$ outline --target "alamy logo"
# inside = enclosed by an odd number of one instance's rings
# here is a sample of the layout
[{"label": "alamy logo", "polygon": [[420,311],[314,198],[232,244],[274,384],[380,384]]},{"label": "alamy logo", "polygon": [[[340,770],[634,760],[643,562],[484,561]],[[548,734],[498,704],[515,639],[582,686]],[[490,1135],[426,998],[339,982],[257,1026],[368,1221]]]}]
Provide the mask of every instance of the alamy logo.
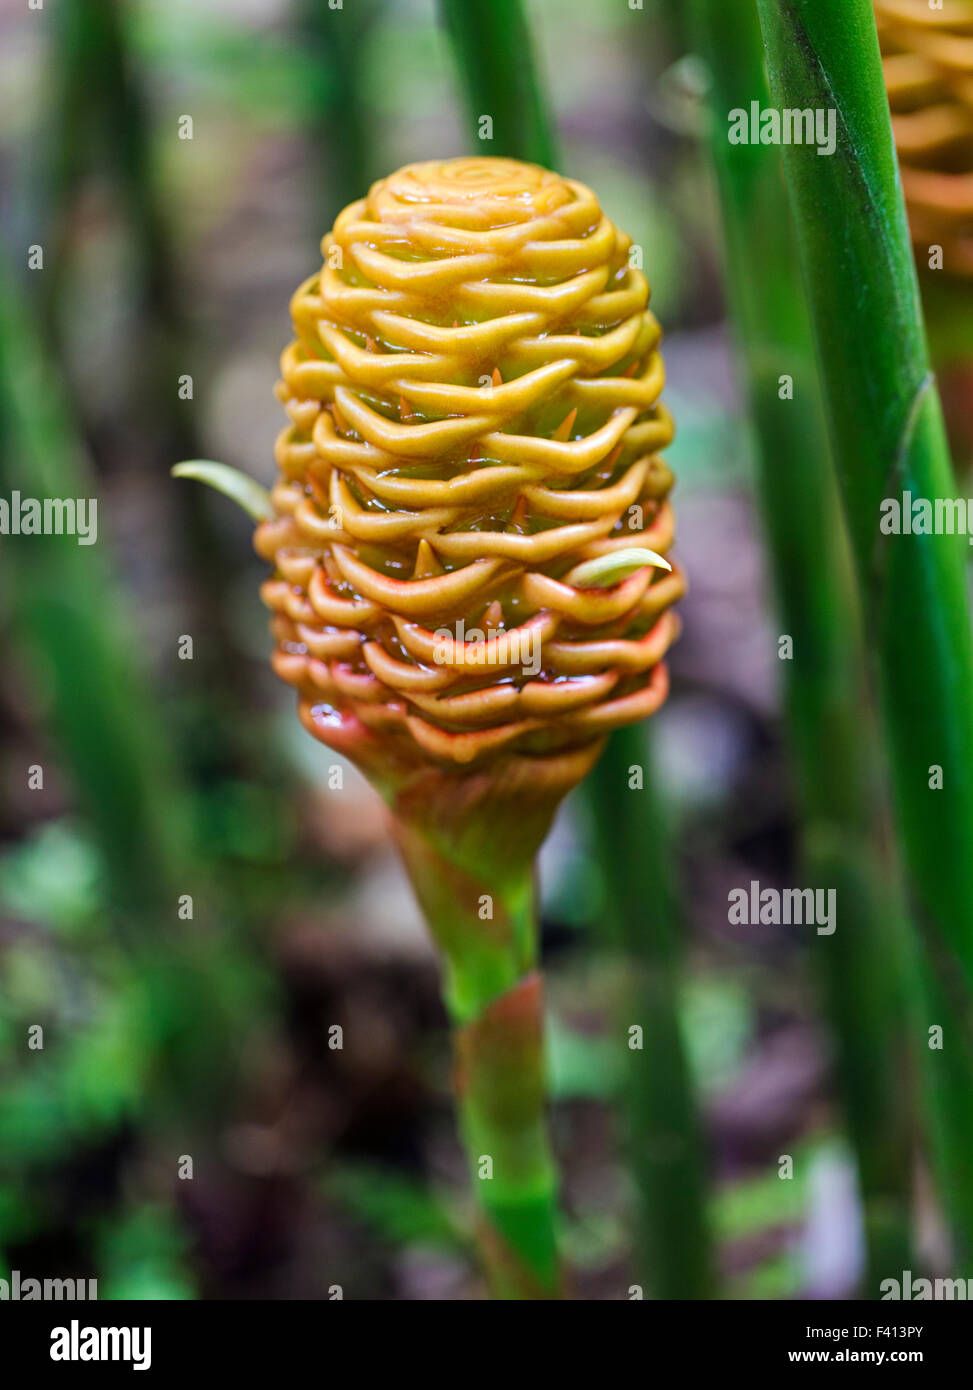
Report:
[{"label": "alamy logo", "polygon": [[437,629],[434,634],[433,661],[440,665],[472,667],[491,666],[519,666],[526,674],[537,675],[541,669],[541,629],[537,625],[527,624],[510,632],[498,632],[487,635],[484,631],[474,628],[467,629],[461,618],[456,622],[455,631],[445,628]]},{"label": "alamy logo", "polygon": [[888,1278],[880,1282],[880,1301],[931,1301],[935,1300],[950,1301],[959,1300],[964,1301],[973,1300],[973,1278],[913,1278],[911,1271],[902,1271],[902,1279]]},{"label": "alamy logo", "polygon": [[728,895],[728,922],[734,925],[815,925],[819,935],[832,935],[836,928],[836,889],[791,888],[782,890],[760,887],[759,881],[751,881],[748,887],[730,888]]},{"label": "alamy logo", "polygon": [[907,490],[899,497],[886,497],[880,504],[880,533],[887,535],[933,534],[938,535],[966,535],[973,545],[970,523],[973,518],[973,500],[952,497],[931,499],[914,495]]},{"label": "alamy logo", "polygon": [[97,1301],[97,1279],[51,1278],[40,1279],[31,1277],[23,1278],[19,1270],[13,1269],[8,1280],[0,1277],[0,1301],[38,1301],[42,1300],[61,1301]]},{"label": "alamy logo", "polygon": [[750,101],[749,108],[735,108],[728,113],[728,140],[731,145],[800,145],[817,146],[818,155],[830,156],[835,153],[837,142],[837,108],[793,109],[762,108],[758,100]]},{"label": "alamy logo", "polygon": [[82,1362],[131,1361],[134,1370],[148,1370],[151,1366],[151,1327],[116,1327],[82,1326],[75,1318],[68,1326],[54,1327],[51,1332],[50,1360],[55,1361],[78,1361]]},{"label": "alamy logo", "polygon": [[25,497],[18,491],[13,491],[9,499],[0,497],[0,535],[74,535],[79,545],[91,545],[97,541],[98,529],[97,513],[98,507],[97,499],[73,498],[37,498]]}]

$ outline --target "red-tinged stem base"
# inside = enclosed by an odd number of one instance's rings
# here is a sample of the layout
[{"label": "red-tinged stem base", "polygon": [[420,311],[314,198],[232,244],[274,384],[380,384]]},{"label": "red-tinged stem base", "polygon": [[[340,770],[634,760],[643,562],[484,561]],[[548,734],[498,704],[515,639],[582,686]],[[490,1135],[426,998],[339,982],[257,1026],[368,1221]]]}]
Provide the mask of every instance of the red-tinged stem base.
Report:
[{"label": "red-tinged stem base", "polygon": [[[491,1289],[496,1297],[508,1299],[557,1299],[564,1295],[556,1245],[556,1176],[547,1138],[543,1041],[543,986],[536,968],[537,936],[533,907],[532,860],[551,816],[533,821],[530,833],[511,805],[504,812],[506,826],[519,823],[521,838],[500,857],[484,854],[491,868],[476,873],[468,862],[458,863],[445,839],[410,820],[395,819],[395,832],[407,870],[444,960],[446,1001],[454,1023],[455,1081],[462,1130],[479,1210],[479,1238]],[[470,844],[458,825],[457,842]]]}]

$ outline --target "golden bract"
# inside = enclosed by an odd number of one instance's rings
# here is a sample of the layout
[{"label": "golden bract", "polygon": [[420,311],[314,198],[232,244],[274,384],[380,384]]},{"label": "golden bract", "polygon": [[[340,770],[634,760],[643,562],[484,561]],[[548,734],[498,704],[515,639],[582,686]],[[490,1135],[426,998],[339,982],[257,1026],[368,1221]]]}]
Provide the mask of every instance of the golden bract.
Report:
[{"label": "golden bract", "polygon": [[973,276],[973,0],[943,0],[942,9],[931,9],[925,0],[874,0],[886,82],[913,239],[924,265],[930,245],[942,245],[945,270]]},{"label": "golden bract", "polygon": [[616,549],[645,546],[664,554],[672,540],[671,475],[656,453],[672,438],[672,421],[658,399],[663,382],[659,327],[648,308],[648,282],[629,263],[630,240],[604,216],[589,188],[544,170],[510,160],[469,158],[413,165],[374,185],[366,198],[344,209],[322,244],[324,267],[301,286],[290,305],[297,339],[284,353],[278,394],[291,418],[275,449],[281,476],[272,495],[277,517],[258,528],[256,547],[277,569],[263,590],[274,615],[275,671],[299,690],[303,722],[318,736],[374,770],[395,765],[479,766],[500,756],[550,760],[587,747],[595,755],[605,733],[655,711],[667,692],[663,655],[678,631],[670,606],[685,587],[679,573],[643,567],[610,588],[583,588],[571,579],[582,564]]}]

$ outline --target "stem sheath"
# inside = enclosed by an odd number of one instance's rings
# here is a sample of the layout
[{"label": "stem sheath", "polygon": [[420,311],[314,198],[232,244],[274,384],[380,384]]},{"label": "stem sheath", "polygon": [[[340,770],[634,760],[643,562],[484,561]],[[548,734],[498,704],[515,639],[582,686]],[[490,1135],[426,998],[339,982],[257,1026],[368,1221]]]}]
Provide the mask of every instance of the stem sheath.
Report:
[{"label": "stem sheath", "polygon": [[[903,1004],[909,994],[902,936],[902,909],[891,886],[886,819],[878,792],[876,730],[866,687],[859,606],[828,441],[814,346],[777,147],[729,143],[726,114],[756,100],[762,110],[771,106],[755,0],[696,0],[696,39],[710,76],[710,153],[718,186],[725,234],[728,298],[745,366],[755,435],[756,477],[782,630],[793,640],[793,658],[783,663],[785,712],[801,823],[801,853],[812,885],[835,889],[842,923],[834,935],[814,939],[814,951],[837,1044],[837,1074],[858,1166],[868,1253],[868,1288],[876,1289],[883,1276],[908,1266],[914,1106],[908,1084],[912,1016]],[[787,372],[795,383],[794,399],[781,400],[778,374]]]},{"label": "stem sheath", "polygon": [[957,1238],[956,1267],[968,1269],[973,1258],[973,1031],[969,1024],[973,977],[973,802],[973,651],[961,536],[914,532],[887,534],[879,528],[889,500],[950,498],[953,488],[941,407],[930,365],[898,172],[871,0],[757,0],[775,106],[835,112],[836,150],[829,158],[809,146],[785,145],[783,156],[819,357],[834,456],[862,594],[866,630],[879,692],[912,913],[929,994],[923,1028],[943,1028],[942,1047],[924,1047],[932,1089],[938,1100],[942,1192]]}]

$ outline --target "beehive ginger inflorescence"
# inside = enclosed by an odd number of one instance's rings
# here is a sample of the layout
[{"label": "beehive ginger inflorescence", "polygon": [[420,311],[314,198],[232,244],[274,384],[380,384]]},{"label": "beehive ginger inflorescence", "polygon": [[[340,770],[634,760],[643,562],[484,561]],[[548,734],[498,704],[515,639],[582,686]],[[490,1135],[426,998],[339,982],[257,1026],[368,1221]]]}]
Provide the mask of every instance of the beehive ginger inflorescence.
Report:
[{"label": "beehive ginger inflorescence", "polygon": [[573,781],[592,763],[608,731],[654,712],[667,693],[665,654],[678,630],[671,606],[684,589],[681,573],[614,555],[635,548],[665,554],[672,541],[671,475],[658,453],[672,438],[672,422],[659,397],[663,382],[659,326],[649,310],[647,279],[630,264],[630,240],[604,215],[589,188],[537,167],[503,159],[466,158],[410,166],[373,185],[367,197],[345,209],[322,244],[324,266],[298,289],[291,306],[296,339],[284,352],[278,393],[290,419],[275,449],[280,475],[272,496],[276,516],[259,527],[255,546],[276,570],[263,589],[273,617],[275,671],[298,690],[303,723],[323,741],[352,757],[380,784],[397,771],[431,763],[445,769],[481,769],[512,759]]}]

